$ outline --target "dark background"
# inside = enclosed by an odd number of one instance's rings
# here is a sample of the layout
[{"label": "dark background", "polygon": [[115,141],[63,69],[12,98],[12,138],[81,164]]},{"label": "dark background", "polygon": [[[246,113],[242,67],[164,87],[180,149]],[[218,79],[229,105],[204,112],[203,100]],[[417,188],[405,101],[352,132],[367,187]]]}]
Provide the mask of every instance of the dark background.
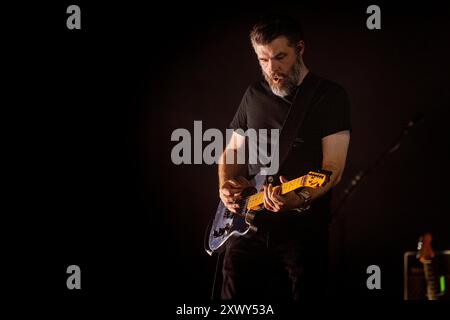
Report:
[{"label": "dark background", "polygon": [[[424,122],[412,129],[400,148],[363,182],[331,226],[331,256],[335,272],[331,297],[402,300],[403,294],[403,252],[415,249],[418,237],[425,231],[434,232],[436,249],[450,249],[448,190],[448,166],[449,48],[446,10],[438,4],[381,6],[382,30],[366,29],[366,4],[350,6],[324,4],[308,5],[280,3],[194,5],[189,3],[159,6],[124,3],[95,5],[80,1],[82,30],[66,30],[67,3],[20,9],[11,29],[23,31],[19,37],[11,37],[13,45],[20,45],[14,81],[19,84],[13,110],[18,120],[13,133],[17,153],[14,189],[20,193],[13,212],[18,218],[15,244],[20,246],[8,264],[19,273],[16,288],[23,292],[48,292],[52,295],[81,298],[158,296],[158,301],[205,302],[209,299],[216,260],[203,251],[204,231],[218,204],[216,167],[205,165],[174,165],[171,161],[171,132],[180,127],[193,132],[193,120],[203,120],[203,129],[227,127],[248,84],[260,78],[260,71],[248,39],[249,28],[262,13],[284,12],[301,19],[306,35],[305,63],[312,71],[345,86],[351,99],[353,132],[345,174],[335,193],[335,205],[354,174],[371,166],[375,160],[397,137],[402,129],[417,112],[425,114]],[[82,272],[82,291],[66,290],[66,267],[72,264],[80,265]],[[366,268],[373,263],[381,268],[381,290],[369,291],[366,287]],[[27,275],[30,269],[39,271],[31,287]],[[32,27],[22,28],[25,19]]]}]

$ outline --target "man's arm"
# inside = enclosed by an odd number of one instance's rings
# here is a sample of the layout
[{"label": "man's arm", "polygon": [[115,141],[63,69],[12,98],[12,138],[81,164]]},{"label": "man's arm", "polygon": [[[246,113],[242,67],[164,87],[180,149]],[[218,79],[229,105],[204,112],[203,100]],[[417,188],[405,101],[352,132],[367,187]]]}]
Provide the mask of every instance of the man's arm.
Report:
[{"label": "man's arm", "polygon": [[239,200],[241,191],[246,187],[249,186],[249,182],[244,178],[247,168],[246,164],[238,164],[237,157],[239,151],[243,152],[245,147],[245,137],[233,131],[232,137],[220,157],[218,166],[219,184],[219,195],[224,204],[230,211],[235,212],[239,205],[234,203],[235,200]]},{"label": "man's arm", "polygon": [[345,167],[348,148],[350,140],[350,131],[344,130],[327,136],[322,138],[322,151],[323,155],[322,168],[332,172],[330,180],[324,187],[316,189],[308,188],[313,201],[323,195],[340,182]]},{"label": "man's arm", "polygon": [[[322,168],[332,172],[329,182],[323,187],[316,189],[308,188],[308,190],[311,195],[311,200],[313,201],[326,193],[340,181],[345,165],[347,156],[347,152],[350,140],[350,132],[345,130],[322,138],[322,151],[323,155]],[[303,198],[296,195],[294,191],[288,193],[284,195],[280,194],[281,190],[280,186],[273,188],[270,183],[268,186],[264,186],[264,207],[269,210],[275,212],[290,210],[300,207],[303,203]],[[282,183],[287,182],[287,180],[283,177],[279,177]]]},{"label": "man's arm", "polygon": [[237,154],[239,150],[243,151],[245,144],[245,137],[235,132],[233,132],[230,140],[225,149],[222,153],[219,159],[218,171],[219,179],[219,187],[223,185],[226,181],[239,176],[244,176],[246,172],[246,164],[237,164]]}]

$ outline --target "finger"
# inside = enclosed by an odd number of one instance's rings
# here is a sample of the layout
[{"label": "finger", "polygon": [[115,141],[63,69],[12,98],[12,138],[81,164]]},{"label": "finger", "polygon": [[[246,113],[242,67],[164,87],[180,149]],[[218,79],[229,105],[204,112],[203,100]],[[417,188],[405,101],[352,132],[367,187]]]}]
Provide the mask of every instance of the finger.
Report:
[{"label": "finger", "polygon": [[233,188],[229,190],[231,191],[233,195],[239,195],[243,192],[243,188]]},{"label": "finger", "polygon": [[231,196],[232,194],[231,190],[227,188],[221,188],[220,191],[220,193],[224,195],[225,196]]},{"label": "finger", "polygon": [[270,194],[272,185],[270,184],[267,186],[265,186],[265,200],[267,203],[269,207],[273,208],[274,206],[274,204],[272,200],[271,199]]},{"label": "finger", "polygon": [[237,208],[241,207],[240,206],[240,204],[236,202],[236,200],[232,197],[226,197],[224,198],[226,205],[232,205]]},{"label": "finger", "polygon": [[271,208],[267,201],[267,187],[265,184],[263,187],[263,191],[264,195],[263,202],[264,208],[269,209],[267,210],[271,210]]},{"label": "finger", "polygon": [[271,199],[273,203],[275,198],[275,197],[279,192],[280,187],[278,186],[273,188],[271,187],[269,191],[269,195],[270,201]]},{"label": "finger", "polygon": [[226,207],[231,211],[234,213],[238,212],[237,211],[238,208],[239,210],[240,206],[237,204],[227,204]]},{"label": "finger", "polygon": [[233,201],[232,197],[230,196],[225,195],[222,193],[219,194],[220,199],[223,199],[221,200],[227,203]]},{"label": "finger", "polygon": [[279,178],[281,183],[285,183],[289,181],[283,176],[280,176]]},{"label": "finger", "polygon": [[274,197],[273,202],[275,207],[279,210],[280,210],[284,207],[285,203],[282,200],[275,198]]},{"label": "finger", "polygon": [[240,193],[236,193],[230,196],[229,198],[234,201],[237,201],[242,199],[241,193],[239,192]]},{"label": "finger", "polygon": [[222,193],[227,196],[231,196],[235,194],[238,194],[242,192],[242,189],[236,188],[223,188],[221,189],[221,193]]},{"label": "finger", "polygon": [[283,204],[284,201],[283,200],[280,196],[274,193],[273,195],[272,193],[271,199],[273,203],[279,205]]},{"label": "finger", "polygon": [[284,203],[276,203],[276,207],[278,212],[283,210],[285,206]]},{"label": "finger", "polygon": [[275,208],[269,204],[268,205],[267,201],[264,201],[264,208],[270,211],[271,211],[275,212]]},{"label": "finger", "polygon": [[226,206],[230,206],[228,205],[234,204],[235,201],[230,197],[225,196],[221,195],[220,198],[225,205]]},{"label": "finger", "polygon": [[235,210],[234,205],[231,201],[231,203],[225,199],[222,198],[222,201],[225,207],[230,211],[234,213],[236,213],[236,208]]},{"label": "finger", "polygon": [[221,200],[222,198],[226,203],[233,204],[241,201],[242,199],[242,197],[238,196],[221,196]]},{"label": "finger", "polygon": [[227,200],[226,203],[226,205],[230,206],[234,206],[236,204],[235,201],[231,200]]},{"label": "finger", "polygon": [[223,196],[224,199],[227,199],[227,202],[229,202],[233,203],[241,200],[242,198],[241,196],[237,196],[231,195],[233,196]]},{"label": "finger", "polygon": [[279,186],[275,187],[271,187],[271,192],[270,190],[269,197],[270,199],[274,205],[279,205],[279,201],[276,197],[279,192],[280,188]]},{"label": "finger", "polygon": [[239,181],[235,179],[231,179],[229,180],[228,180],[232,186],[236,188],[241,188],[242,190],[243,186],[243,183],[242,183]]},{"label": "finger", "polygon": [[275,188],[271,198],[272,198],[272,200],[279,208],[281,210],[283,209],[285,205],[286,199],[282,194],[281,196],[281,186],[280,188],[279,186]]},{"label": "finger", "polygon": [[235,213],[237,213],[236,209],[235,209],[231,207],[228,207],[227,205],[227,209],[232,212]]},{"label": "finger", "polygon": [[273,194],[276,195],[280,195],[281,193],[281,188],[282,187],[278,186],[274,188],[273,189]]},{"label": "finger", "polygon": [[270,195],[272,191],[272,186],[270,183],[266,188],[266,196],[267,200],[266,200],[270,207],[273,207],[274,205],[273,201],[272,200]]},{"label": "finger", "polygon": [[242,199],[242,193],[241,191],[233,193],[234,192],[226,191],[220,192],[220,196],[231,200],[238,200]]},{"label": "finger", "polygon": [[272,202],[273,204],[272,209],[271,211],[275,212],[279,212],[281,207],[275,200],[274,202],[272,198]]},{"label": "finger", "polygon": [[242,198],[242,192],[237,192],[239,193],[236,193],[231,197],[235,200],[241,200]]},{"label": "finger", "polygon": [[281,193],[281,186],[278,186],[274,188],[272,195],[271,194],[272,199],[275,199],[279,201],[283,202],[284,198],[284,197]]},{"label": "finger", "polygon": [[241,186],[246,187],[251,186],[251,184],[249,180],[248,180],[244,177],[240,176],[238,180],[237,180],[240,184]]}]

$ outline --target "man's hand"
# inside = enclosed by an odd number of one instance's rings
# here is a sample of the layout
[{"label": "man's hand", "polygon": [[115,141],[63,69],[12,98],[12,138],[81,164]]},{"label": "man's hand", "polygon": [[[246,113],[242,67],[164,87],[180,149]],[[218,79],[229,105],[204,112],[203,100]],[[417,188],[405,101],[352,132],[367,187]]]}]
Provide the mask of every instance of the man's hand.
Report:
[{"label": "man's hand", "polygon": [[[268,210],[274,212],[280,212],[292,210],[301,206],[303,201],[294,191],[281,195],[281,186],[272,187],[272,183],[264,186],[264,207]],[[280,177],[281,184],[289,181],[282,176],[281,176]]]},{"label": "man's hand", "polygon": [[225,181],[219,190],[219,194],[220,198],[224,204],[231,212],[236,213],[236,209],[239,208],[239,204],[234,202],[241,199],[241,194],[244,189],[251,186],[248,180],[241,176],[238,177]]}]

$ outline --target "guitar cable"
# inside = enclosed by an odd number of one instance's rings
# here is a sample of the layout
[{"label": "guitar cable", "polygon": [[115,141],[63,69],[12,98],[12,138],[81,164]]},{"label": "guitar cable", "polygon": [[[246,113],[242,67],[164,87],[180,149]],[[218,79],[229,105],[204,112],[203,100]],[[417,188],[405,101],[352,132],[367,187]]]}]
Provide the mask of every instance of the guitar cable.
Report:
[{"label": "guitar cable", "polygon": [[217,278],[218,270],[220,259],[222,252],[219,252],[217,258],[216,266],[214,274],[212,286],[211,297],[210,296],[211,301],[214,301],[214,296],[215,292],[216,282]]},{"label": "guitar cable", "polygon": [[[213,279],[212,284],[212,289],[210,298],[212,302],[213,300],[214,302],[214,297],[216,285],[216,281],[218,273],[219,264],[222,251],[219,251],[218,253],[216,265]],[[207,227],[204,237],[204,249],[211,257],[213,253],[209,248],[208,242],[209,232],[212,227],[212,226],[214,219],[211,219]]]}]

